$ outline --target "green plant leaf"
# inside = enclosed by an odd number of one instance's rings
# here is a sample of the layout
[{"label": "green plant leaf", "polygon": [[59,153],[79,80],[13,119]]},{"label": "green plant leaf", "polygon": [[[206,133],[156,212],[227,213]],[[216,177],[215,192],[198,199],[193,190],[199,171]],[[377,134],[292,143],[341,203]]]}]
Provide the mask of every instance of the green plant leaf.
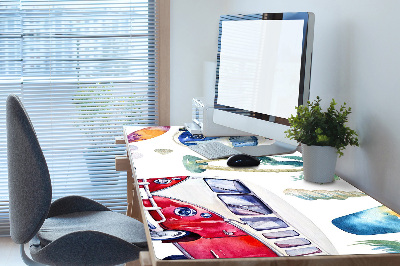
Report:
[{"label": "green plant leaf", "polygon": [[326,146],[331,146],[337,149],[339,157],[343,155],[343,151],[347,145],[355,146],[359,146],[358,140],[358,136],[355,130],[350,129],[346,124],[348,120],[348,115],[351,114],[351,109],[345,102],[337,111],[336,107],[337,103],[333,98],[329,106],[326,111],[323,111],[320,105],[321,100],[319,96],[312,102],[308,101],[308,106],[302,106],[296,107],[297,114],[292,116],[288,119],[290,124],[290,129],[285,132],[287,137],[307,145]]}]

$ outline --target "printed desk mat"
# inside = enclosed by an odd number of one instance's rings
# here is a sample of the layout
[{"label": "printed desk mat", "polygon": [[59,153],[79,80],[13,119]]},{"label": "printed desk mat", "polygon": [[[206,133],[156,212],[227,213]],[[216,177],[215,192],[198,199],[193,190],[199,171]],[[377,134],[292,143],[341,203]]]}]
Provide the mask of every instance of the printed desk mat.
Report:
[{"label": "printed desk mat", "polygon": [[177,127],[126,127],[125,131],[131,160],[135,166],[139,187],[156,257],[161,260],[188,259],[244,258],[253,257],[302,256],[322,255],[400,253],[400,216],[338,177],[330,184],[315,184],[304,181],[302,173],[302,159],[300,153],[285,155],[259,157],[261,163],[259,167],[237,169],[226,166],[226,160],[206,160],[186,147],[188,145],[195,145],[196,141],[220,141],[230,146],[241,145],[261,145],[265,140],[253,137],[217,138],[205,138],[193,136],[188,132]]}]

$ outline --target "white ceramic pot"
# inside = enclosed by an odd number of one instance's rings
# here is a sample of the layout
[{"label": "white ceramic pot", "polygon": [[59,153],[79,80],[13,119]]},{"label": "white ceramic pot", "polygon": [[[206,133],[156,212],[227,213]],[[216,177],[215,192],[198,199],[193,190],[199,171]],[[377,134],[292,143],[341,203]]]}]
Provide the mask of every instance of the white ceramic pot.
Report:
[{"label": "white ceramic pot", "polygon": [[303,144],[302,145],[303,167],[304,179],[309,182],[320,183],[329,183],[334,181],[335,171],[336,164],[338,155],[336,148],[329,146],[310,146]]}]

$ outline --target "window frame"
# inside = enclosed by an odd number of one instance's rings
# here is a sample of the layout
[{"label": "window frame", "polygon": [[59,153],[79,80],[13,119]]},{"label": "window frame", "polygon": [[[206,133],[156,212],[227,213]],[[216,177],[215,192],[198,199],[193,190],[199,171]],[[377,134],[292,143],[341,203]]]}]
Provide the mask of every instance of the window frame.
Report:
[{"label": "window frame", "polygon": [[158,96],[159,104],[159,124],[163,126],[170,126],[170,0],[156,0],[156,5],[158,9],[156,13],[158,15],[159,25],[157,37],[158,39],[158,45],[159,53],[158,62],[159,60],[158,69],[158,88],[157,90],[159,94]]}]

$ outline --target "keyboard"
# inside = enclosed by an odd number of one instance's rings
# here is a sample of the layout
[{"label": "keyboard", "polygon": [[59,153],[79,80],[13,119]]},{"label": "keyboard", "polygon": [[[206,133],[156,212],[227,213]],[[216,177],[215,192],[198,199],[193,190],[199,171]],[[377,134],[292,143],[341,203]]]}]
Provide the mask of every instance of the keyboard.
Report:
[{"label": "keyboard", "polygon": [[196,145],[187,146],[190,148],[190,149],[203,156],[210,160],[224,158],[230,157],[230,156],[238,154],[242,154],[241,152],[237,151],[230,147],[219,142],[213,141],[209,141],[205,142],[202,142]]}]

